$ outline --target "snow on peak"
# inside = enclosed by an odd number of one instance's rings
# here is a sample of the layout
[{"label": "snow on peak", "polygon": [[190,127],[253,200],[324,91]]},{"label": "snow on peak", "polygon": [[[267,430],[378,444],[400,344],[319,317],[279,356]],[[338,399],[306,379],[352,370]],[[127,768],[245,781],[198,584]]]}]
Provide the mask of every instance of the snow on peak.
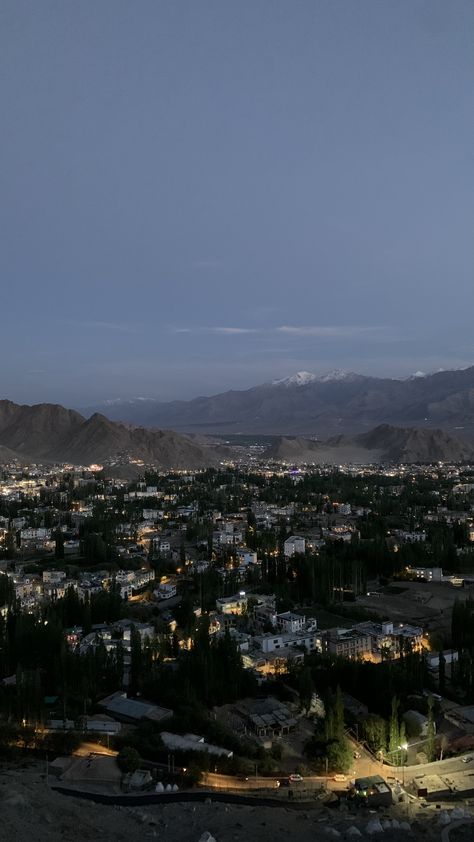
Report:
[{"label": "snow on peak", "polygon": [[313,383],[324,383],[349,379],[355,376],[352,372],[339,369],[336,369],[323,375],[319,376],[306,371],[301,371],[287,378],[277,380],[273,381],[272,385],[296,386],[304,386]]},{"label": "snow on peak", "polygon": [[339,369],[335,369],[322,376],[318,378],[320,382],[324,382],[337,381],[344,380],[352,376],[352,373],[345,370]]},{"label": "snow on peak", "polygon": [[410,379],[418,379],[427,377],[427,374],[424,372],[420,370],[418,370],[411,375]]},{"label": "snow on peak", "polygon": [[296,386],[303,386],[318,380],[317,376],[309,372],[304,371],[300,371],[290,377],[273,381],[273,385]]}]

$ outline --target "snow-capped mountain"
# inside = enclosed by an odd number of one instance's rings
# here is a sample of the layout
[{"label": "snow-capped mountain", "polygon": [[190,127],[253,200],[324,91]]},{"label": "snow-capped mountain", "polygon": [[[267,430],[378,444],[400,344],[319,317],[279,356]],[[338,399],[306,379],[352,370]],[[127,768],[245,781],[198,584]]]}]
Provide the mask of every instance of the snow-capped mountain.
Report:
[{"label": "snow-capped mountain", "polygon": [[272,381],[272,385],[277,386],[285,386],[289,387],[296,386],[306,386],[312,383],[326,383],[336,381],[340,381],[361,376],[341,369],[335,369],[323,375],[318,375],[305,371],[300,371],[289,377]]},{"label": "snow-capped mountain", "polygon": [[301,370],[292,376],[239,391],[233,390],[188,401],[159,402],[139,400],[92,408],[88,412],[101,411],[114,420],[187,432],[227,434],[236,433],[290,435],[301,434],[321,437],[364,432],[377,425],[384,423],[400,426],[443,427],[447,429],[463,429],[463,435],[474,437],[474,366],[463,370],[448,371],[402,379],[368,377],[344,370],[337,370],[321,375]]},{"label": "snow-capped mountain", "polygon": [[318,379],[316,375],[306,371],[300,371],[289,377],[272,381],[272,385],[277,386],[286,386],[290,387],[295,386],[303,386],[316,381]]},{"label": "snow-capped mountain", "polygon": [[340,369],[334,369],[326,374],[322,375],[318,378],[319,382],[325,383],[329,382],[338,381],[345,381],[350,380],[361,377],[361,375],[358,375],[353,372],[348,371]]}]

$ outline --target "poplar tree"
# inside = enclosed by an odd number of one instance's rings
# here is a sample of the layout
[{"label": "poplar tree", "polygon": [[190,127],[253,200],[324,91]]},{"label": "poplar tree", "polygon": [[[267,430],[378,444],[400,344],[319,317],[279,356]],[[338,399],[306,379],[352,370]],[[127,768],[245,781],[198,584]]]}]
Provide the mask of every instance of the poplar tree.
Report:
[{"label": "poplar tree", "polygon": [[432,762],[435,758],[436,745],[435,744],[435,725],[433,708],[434,704],[433,697],[430,695],[428,699],[428,717],[427,734],[426,753],[428,762]]}]

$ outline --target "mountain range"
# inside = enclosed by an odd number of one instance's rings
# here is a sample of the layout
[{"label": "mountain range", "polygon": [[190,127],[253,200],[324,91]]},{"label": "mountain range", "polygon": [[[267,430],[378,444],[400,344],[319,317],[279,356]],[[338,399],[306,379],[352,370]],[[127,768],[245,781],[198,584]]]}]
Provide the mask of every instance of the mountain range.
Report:
[{"label": "mountain range", "polygon": [[368,432],[351,437],[340,435],[324,441],[316,441],[299,437],[278,437],[264,454],[267,459],[284,462],[288,464],[339,464],[410,463],[451,462],[472,461],[474,457],[474,447],[466,442],[458,440],[443,430],[412,428],[401,428],[383,424]]},{"label": "mountain range", "polygon": [[304,372],[245,390],[232,390],[208,397],[198,397],[189,401],[160,402],[150,399],[106,402],[98,409],[113,420],[181,431],[226,434],[314,435],[324,437],[340,434],[352,435],[382,424],[440,428],[452,431],[464,438],[474,440],[474,366],[462,370],[442,371],[427,376],[420,372],[405,380],[373,377],[338,370],[322,376]]},{"label": "mountain range", "polygon": [[84,465],[117,461],[126,465],[135,460],[165,468],[198,468],[218,463],[230,453],[224,447],[216,445],[201,438],[181,435],[173,431],[151,430],[138,427],[130,427],[113,421],[98,413],[87,419],[77,412],[55,404],[19,405],[3,399],[0,403],[0,461],[7,462],[16,457],[20,462],[35,461],[70,462],[74,464]]},{"label": "mountain range", "polygon": [[[215,465],[224,460],[237,458],[237,451],[197,435],[184,435],[174,431],[136,427],[113,421],[98,413],[87,419],[77,412],[54,404],[20,405],[4,400],[0,402],[0,462],[8,462],[15,458],[22,462],[67,462],[80,465],[105,463],[110,474],[125,477],[141,471],[137,461],[167,469],[194,469]],[[296,464],[305,463],[346,463],[462,461],[474,461],[474,447],[453,437],[444,430],[393,427],[384,423],[367,432],[353,436],[339,434],[324,442],[298,437],[280,437],[271,443],[261,458]],[[282,387],[292,389],[293,383]]]}]

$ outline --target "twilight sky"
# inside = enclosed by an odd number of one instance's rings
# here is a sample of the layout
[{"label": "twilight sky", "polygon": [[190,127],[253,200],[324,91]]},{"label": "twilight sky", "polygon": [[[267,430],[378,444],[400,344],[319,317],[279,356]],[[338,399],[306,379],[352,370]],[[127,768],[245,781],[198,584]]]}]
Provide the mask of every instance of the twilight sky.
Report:
[{"label": "twilight sky", "polygon": [[0,189],[1,355],[0,396],[23,402],[55,401],[78,407],[111,398],[143,395],[169,399],[245,387],[305,369],[319,374],[336,367],[393,377],[474,363],[474,4],[469,0],[73,0],[2,0],[0,7]]}]

